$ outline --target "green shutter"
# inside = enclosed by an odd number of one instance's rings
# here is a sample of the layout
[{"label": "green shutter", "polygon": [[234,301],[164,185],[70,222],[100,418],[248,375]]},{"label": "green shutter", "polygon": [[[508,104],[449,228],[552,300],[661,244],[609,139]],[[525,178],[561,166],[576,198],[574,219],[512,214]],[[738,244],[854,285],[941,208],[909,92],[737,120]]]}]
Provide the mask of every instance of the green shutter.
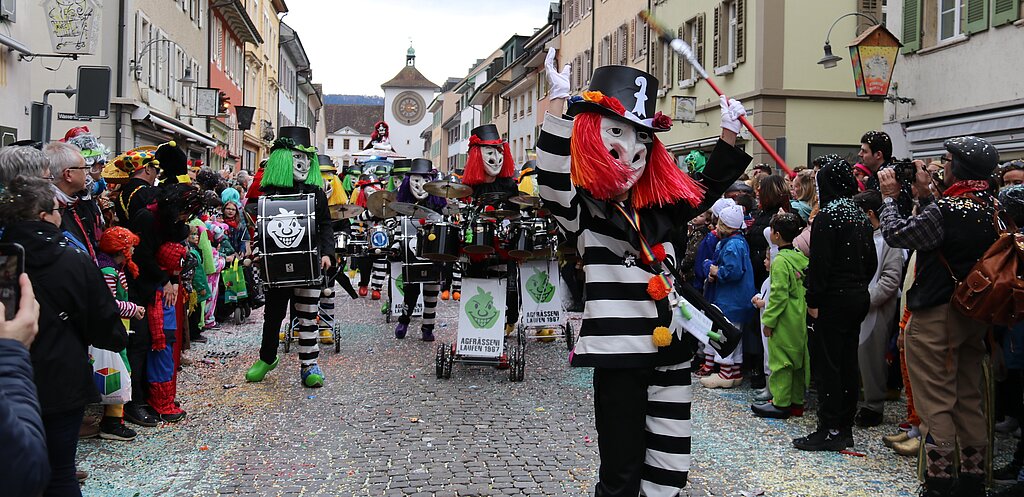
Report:
[{"label": "green shutter", "polygon": [[966,17],[965,32],[968,34],[976,33],[988,29],[988,0],[966,0]]},{"label": "green shutter", "polygon": [[1018,0],[993,0],[992,16],[992,20],[991,24],[993,27],[1011,23],[1017,20],[1019,16]]},{"label": "green shutter", "polygon": [[903,54],[912,53],[920,49],[921,41],[921,21],[920,17],[922,4],[922,0],[903,0],[903,15],[902,32]]}]

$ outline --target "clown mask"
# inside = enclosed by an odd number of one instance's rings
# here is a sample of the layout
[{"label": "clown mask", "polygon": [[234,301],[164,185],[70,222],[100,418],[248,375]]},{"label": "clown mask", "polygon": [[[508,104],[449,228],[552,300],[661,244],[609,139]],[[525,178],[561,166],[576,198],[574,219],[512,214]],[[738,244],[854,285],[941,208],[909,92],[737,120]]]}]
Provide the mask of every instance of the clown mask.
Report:
[{"label": "clown mask", "polygon": [[502,147],[498,146],[481,146],[481,150],[485,171],[487,176],[494,177],[498,176],[503,169],[504,155]]},{"label": "clown mask", "polygon": [[653,143],[653,137],[651,132],[635,128],[618,120],[607,117],[601,117],[601,138],[604,145],[613,159],[619,163],[629,173],[624,179],[622,191],[627,191],[635,185],[645,170],[650,149]]},{"label": "clown mask", "polygon": [[304,183],[308,176],[310,169],[310,158],[308,153],[296,150],[292,150],[292,155],[294,167],[293,172],[293,178],[296,183]]},{"label": "clown mask", "polygon": [[424,189],[424,185],[428,182],[428,178],[420,175],[411,175],[409,178],[409,187],[411,193],[416,200],[422,200],[428,197],[428,192]]}]

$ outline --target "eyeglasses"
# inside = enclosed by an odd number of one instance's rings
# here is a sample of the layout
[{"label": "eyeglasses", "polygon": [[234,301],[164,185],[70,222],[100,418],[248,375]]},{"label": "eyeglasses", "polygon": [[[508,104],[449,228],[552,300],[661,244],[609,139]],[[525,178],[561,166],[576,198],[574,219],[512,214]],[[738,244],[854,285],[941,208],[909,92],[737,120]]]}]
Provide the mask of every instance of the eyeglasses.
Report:
[{"label": "eyeglasses", "polygon": [[949,162],[951,163],[953,159],[951,158],[943,157],[939,159],[941,163],[945,163]]},{"label": "eyeglasses", "polygon": [[47,175],[49,176],[43,176],[40,178],[49,181],[53,181],[55,178],[55,176],[51,175]]},{"label": "eyeglasses", "polygon": [[89,165],[85,166],[73,166],[66,168],[69,169],[76,169],[89,170],[93,168],[93,166],[87,166]]}]

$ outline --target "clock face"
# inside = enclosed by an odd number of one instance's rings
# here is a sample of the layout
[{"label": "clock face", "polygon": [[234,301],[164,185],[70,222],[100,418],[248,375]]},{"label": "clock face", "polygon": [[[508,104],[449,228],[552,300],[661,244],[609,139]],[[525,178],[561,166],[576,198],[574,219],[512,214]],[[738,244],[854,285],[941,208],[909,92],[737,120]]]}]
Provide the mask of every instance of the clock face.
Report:
[{"label": "clock face", "polygon": [[395,118],[405,124],[414,124],[418,122],[423,118],[424,112],[424,103],[422,99],[418,94],[411,92],[404,92],[395,99],[392,110]]}]

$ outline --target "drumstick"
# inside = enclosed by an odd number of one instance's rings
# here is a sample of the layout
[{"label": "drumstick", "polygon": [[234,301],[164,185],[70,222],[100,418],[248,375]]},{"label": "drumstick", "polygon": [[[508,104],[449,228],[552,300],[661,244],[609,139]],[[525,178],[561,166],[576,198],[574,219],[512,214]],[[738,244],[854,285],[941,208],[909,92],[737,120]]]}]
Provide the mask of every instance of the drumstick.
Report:
[{"label": "drumstick", "polygon": [[[683,40],[673,37],[672,31],[656,21],[649,10],[644,10],[639,14],[659,36],[663,41],[667,42],[674,51],[685,58],[708,84],[718,96],[726,96],[711,78],[697,59],[690,46]],[[787,174],[790,178],[796,175],[774,149],[753,126],[745,116],[739,116],[740,121],[750,132],[755,139]]]}]

